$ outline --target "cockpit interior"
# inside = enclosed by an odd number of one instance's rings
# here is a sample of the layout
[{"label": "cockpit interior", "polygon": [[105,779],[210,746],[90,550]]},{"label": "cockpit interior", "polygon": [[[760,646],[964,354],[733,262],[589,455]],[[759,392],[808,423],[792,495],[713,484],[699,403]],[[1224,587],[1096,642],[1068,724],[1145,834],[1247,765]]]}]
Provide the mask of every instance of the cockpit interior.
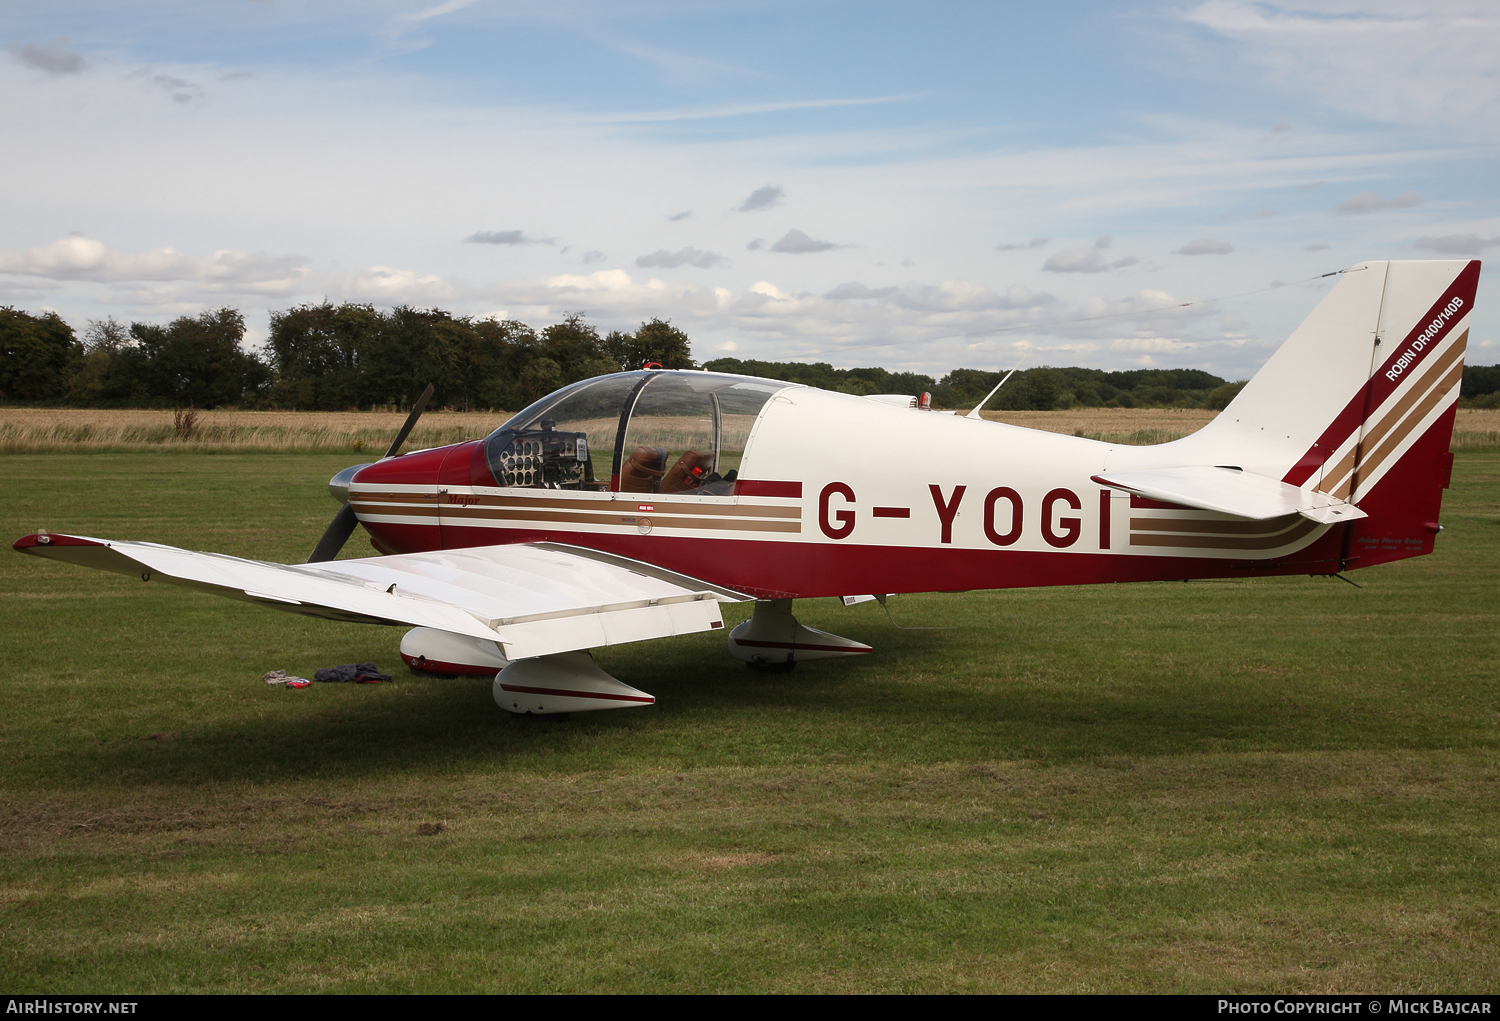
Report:
[{"label": "cockpit interior", "polygon": [[792,384],[767,379],[702,372],[641,370],[585,380],[549,395],[514,416],[484,441],[484,455],[491,473],[500,486],[599,492],[731,496],[750,430],[769,399]]}]

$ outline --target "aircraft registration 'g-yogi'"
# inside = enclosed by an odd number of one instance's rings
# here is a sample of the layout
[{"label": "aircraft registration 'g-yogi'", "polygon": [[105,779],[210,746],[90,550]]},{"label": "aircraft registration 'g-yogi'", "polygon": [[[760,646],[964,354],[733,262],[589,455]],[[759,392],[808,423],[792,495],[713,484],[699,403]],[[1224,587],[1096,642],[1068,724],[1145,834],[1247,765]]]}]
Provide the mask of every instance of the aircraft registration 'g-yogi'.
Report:
[{"label": "aircraft registration 'g-yogi'", "polygon": [[[645,705],[655,700],[598,669],[587,649],[723,627],[718,603],[756,599],[753,616],[729,633],[730,652],[753,666],[786,668],[797,661],[869,653],[870,647],[798,625],[791,611],[796,598],[1281,574],[1331,574],[1431,552],[1453,459],[1448,452],[1480,264],[1476,261],[1368,262],[1350,270],[1222,414],[1192,436],[1156,446],[1124,446],[927,411],[909,396],[858,397],[770,380],[695,371],[628,371],[575,383],[531,405],[484,439],[397,455],[419,406],[385,459],[339,472],[329,487],[344,505],[307,565],[279,565],[139,542],[39,533],[14,543],[25,553],[202,589],[276,609],[339,620],[414,626],[401,643],[408,664],[435,672],[493,673],[496,703],[513,712],[547,713]],[[381,556],[333,561],[356,525],[363,525]]]}]

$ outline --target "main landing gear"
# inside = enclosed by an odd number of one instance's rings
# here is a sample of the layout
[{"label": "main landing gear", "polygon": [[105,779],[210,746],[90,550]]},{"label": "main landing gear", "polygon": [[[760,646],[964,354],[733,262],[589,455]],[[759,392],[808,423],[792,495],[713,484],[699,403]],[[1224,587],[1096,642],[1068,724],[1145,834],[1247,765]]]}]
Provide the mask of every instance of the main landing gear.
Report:
[{"label": "main landing gear", "polygon": [[864,654],[874,651],[870,646],[801,625],[793,616],[791,599],[757,600],[751,619],[736,626],[729,635],[728,644],[731,654],[748,665],[751,669],[769,672],[784,672],[792,670],[796,662]]}]

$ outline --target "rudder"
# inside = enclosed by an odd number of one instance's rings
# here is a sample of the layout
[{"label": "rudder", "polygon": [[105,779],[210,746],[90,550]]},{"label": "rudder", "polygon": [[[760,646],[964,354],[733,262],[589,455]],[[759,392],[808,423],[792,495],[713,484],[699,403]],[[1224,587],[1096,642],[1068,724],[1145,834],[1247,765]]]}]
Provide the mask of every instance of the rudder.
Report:
[{"label": "rudder", "polygon": [[1431,552],[1441,500],[1451,466],[1450,443],[1480,262],[1476,261],[1377,261],[1353,267],[1207,430],[1220,457],[1234,454],[1250,470],[1354,503],[1370,516],[1347,526],[1343,561],[1352,568]]}]

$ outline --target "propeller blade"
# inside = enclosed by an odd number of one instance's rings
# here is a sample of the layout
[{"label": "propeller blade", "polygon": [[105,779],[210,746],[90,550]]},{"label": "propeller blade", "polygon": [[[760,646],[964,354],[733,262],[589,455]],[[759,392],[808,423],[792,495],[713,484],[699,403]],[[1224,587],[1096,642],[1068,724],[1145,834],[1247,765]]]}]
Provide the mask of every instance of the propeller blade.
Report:
[{"label": "propeller blade", "polygon": [[319,563],[334,560],[358,524],[358,520],[352,505],[345,503],[323,534],[309,558],[307,563]]},{"label": "propeller blade", "polygon": [[388,450],[385,457],[393,457],[407,438],[425,409],[434,392],[434,385],[429,383],[426,388],[413,407],[405,423]]},{"label": "propeller blade", "polygon": [[[346,502],[322,535],[307,562],[318,563],[330,561],[336,558],[358,524],[358,518],[351,504]],[[434,393],[434,385],[429,383],[413,407],[408,417],[384,457],[389,458],[394,456],[412,431]]]}]

